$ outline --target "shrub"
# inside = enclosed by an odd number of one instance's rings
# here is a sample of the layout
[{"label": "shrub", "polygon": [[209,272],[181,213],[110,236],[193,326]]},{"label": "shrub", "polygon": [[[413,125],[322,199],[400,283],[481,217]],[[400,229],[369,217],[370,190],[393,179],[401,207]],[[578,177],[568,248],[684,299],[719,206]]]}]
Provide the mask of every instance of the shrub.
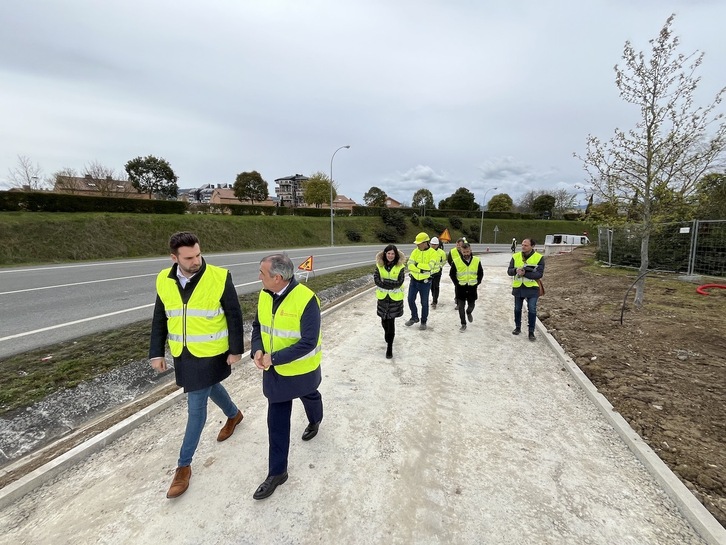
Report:
[{"label": "shrub", "polygon": [[362,235],[357,231],[353,229],[347,229],[346,232],[346,236],[349,241],[354,242],[360,242],[362,238]]},{"label": "shrub", "polygon": [[412,224],[416,226],[419,226],[420,222],[419,217],[416,213],[413,213],[410,219]]},{"label": "shrub", "polygon": [[454,216],[449,218],[449,221],[452,227],[457,230],[461,230],[462,228],[463,222],[461,218],[459,217]]},{"label": "shrub", "polygon": [[405,217],[400,211],[395,211],[387,208],[381,209],[381,217],[386,227],[395,230],[398,235],[405,235],[407,228]]},{"label": "shrub", "polygon": [[396,243],[398,238],[396,232],[392,229],[388,227],[382,230],[378,230],[376,233],[376,236],[380,242],[385,243]]}]

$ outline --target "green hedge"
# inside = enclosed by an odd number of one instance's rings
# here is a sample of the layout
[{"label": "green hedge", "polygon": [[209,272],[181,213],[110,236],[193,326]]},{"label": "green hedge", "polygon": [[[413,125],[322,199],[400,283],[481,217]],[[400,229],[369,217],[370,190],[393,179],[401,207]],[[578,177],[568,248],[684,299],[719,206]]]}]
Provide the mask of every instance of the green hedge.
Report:
[{"label": "green hedge", "polygon": [[0,211],[60,212],[113,212],[136,213],[182,214],[187,211],[187,203],[182,201],[146,200],[129,198],[86,196],[48,192],[1,191],[0,196]]}]

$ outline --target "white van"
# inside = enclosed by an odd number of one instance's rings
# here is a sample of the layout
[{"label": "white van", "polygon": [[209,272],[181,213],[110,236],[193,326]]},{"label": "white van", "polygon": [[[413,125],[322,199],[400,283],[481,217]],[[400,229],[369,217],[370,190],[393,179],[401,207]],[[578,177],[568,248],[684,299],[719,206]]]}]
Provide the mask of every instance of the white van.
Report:
[{"label": "white van", "polygon": [[557,234],[553,235],[546,235],[544,246],[545,248],[544,256],[558,253],[571,252],[575,247],[591,243],[587,235]]},{"label": "white van", "polygon": [[545,245],[550,244],[584,245],[590,243],[589,238],[585,235],[553,234],[555,235],[546,235],[545,241]]}]

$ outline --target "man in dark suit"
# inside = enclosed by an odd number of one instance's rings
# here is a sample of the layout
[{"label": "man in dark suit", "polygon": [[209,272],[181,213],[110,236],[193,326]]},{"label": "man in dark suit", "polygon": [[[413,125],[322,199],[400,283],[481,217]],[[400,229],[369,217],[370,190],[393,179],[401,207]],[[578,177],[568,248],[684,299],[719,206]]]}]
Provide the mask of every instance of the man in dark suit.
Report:
[{"label": "man in dark suit", "polygon": [[294,276],[294,266],[285,254],[273,254],[261,260],[259,277],[263,286],[258,302],[257,314],[253,324],[251,347],[251,355],[256,366],[263,371],[263,393],[268,399],[268,410],[269,464],[267,477],[254,493],[252,498],[260,500],[268,497],[288,479],[288,460],[290,437],[292,402],[296,397],[301,400],[309,422],[302,435],[302,440],[307,441],[316,436],[323,414],[322,397],[318,390],[321,379],[321,319],[319,299],[308,287],[298,283]]}]

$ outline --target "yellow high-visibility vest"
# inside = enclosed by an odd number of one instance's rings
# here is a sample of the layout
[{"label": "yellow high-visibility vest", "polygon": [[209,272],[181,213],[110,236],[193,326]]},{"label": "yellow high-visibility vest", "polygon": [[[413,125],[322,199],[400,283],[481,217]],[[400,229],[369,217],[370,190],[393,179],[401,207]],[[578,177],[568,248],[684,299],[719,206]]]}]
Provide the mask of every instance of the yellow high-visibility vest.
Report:
[{"label": "yellow high-visibility vest", "polygon": [[204,271],[186,304],[183,303],[176,279],[169,277],[172,268],[162,270],[157,277],[156,282],[157,292],[164,305],[167,318],[168,340],[169,347],[173,356],[180,356],[185,345],[195,357],[210,357],[225,353],[229,348],[227,322],[220,301],[224,291],[228,270],[207,264]]},{"label": "yellow high-visibility vest", "polygon": [[[535,251],[527,260],[523,259],[522,251],[513,254],[514,269],[523,268],[527,265],[537,266],[542,257],[543,256]],[[519,277],[515,275],[513,278],[513,289],[523,285],[531,288],[539,286],[536,280],[529,279],[525,277]]]},{"label": "yellow high-visibility vest", "polygon": [[432,263],[436,260],[435,250],[429,247],[427,250],[422,251],[417,248],[411,253],[408,262],[408,267],[411,277],[420,281],[426,280],[430,278],[432,270]]},{"label": "yellow high-visibility vest", "polygon": [[[396,301],[402,301],[404,298],[404,293],[403,286],[391,289],[386,289],[376,285],[376,293],[377,299],[382,300],[387,296]],[[389,272],[384,266],[377,266],[380,278],[383,279],[397,281],[399,276],[400,272],[404,267],[403,265],[395,265]]]},{"label": "yellow high-visibility vest", "polygon": [[480,260],[478,256],[473,256],[470,263],[467,265],[463,260],[460,254],[458,252],[452,256],[453,263],[456,269],[457,280],[459,285],[476,285],[478,278],[478,271]]},{"label": "yellow high-visibility vest", "polygon": [[[260,331],[265,353],[271,354],[294,344],[301,338],[301,321],[303,313],[308,304],[313,297],[318,298],[310,289],[301,284],[297,284],[284,298],[273,316],[273,297],[264,290],[260,292],[258,303],[258,320],[260,324]],[[317,345],[308,354],[292,362],[273,366],[278,374],[285,376],[294,376],[308,373],[319,367],[322,357],[322,329],[318,336]]]}]

